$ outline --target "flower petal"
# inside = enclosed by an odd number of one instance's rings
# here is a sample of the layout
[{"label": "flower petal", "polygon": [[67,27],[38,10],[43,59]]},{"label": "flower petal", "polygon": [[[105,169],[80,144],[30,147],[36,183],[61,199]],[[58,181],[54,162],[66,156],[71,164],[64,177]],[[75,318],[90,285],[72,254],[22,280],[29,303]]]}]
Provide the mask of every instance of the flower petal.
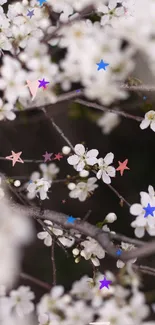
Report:
[{"label": "flower petal", "polygon": [[88,151],[86,155],[86,158],[97,157],[97,156],[99,153],[100,152],[96,149],[92,149]]},{"label": "flower petal", "polygon": [[94,157],[89,157],[91,158],[86,158],[86,161],[88,165],[93,166],[95,164],[97,164],[98,160],[98,159]]},{"label": "flower petal", "polygon": [[135,232],[136,237],[141,238],[144,236],[145,231],[144,227],[137,227],[134,232]]},{"label": "flower petal", "polygon": [[102,170],[99,170],[96,175],[96,176],[99,180],[102,176]]},{"label": "flower petal", "polygon": [[81,161],[77,164],[76,169],[78,171],[82,171],[83,170],[85,166],[85,162],[83,161]]},{"label": "flower petal", "polygon": [[146,129],[150,124],[150,120],[147,120],[145,119],[141,122],[140,127],[142,129]]},{"label": "flower petal", "polygon": [[143,212],[143,208],[141,204],[133,204],[130,208],[130,213],[135,216],[139,215]]},{"label": "flower petal", "polygon": [[115,177],[116,171],[114,167],[110,166],[108,166],[106,172],[107,170],[108,175],[111,177]]},{"label": "flower petal", "polygon": [[44,241],[45,245],[49,247],[50,246],[52,245],[52,238],[48,233],[48,236],[46,237]]},{"label": "flower petal", "polygon": [[111,183],[111,180],[107,173],[104,171],[102,173],[102,179],[104,183],[109,184]]},{"label": "flower petal", "polygon": [[155,133],[155,121],[152,121],[150,125],[150,127]]},{"label": "flower petal", "polygon": [[78,164],[78,163],[80,159],[80,157],[76,155],[73,155],[69,157],[68,156],[67,160],[70,165],[74,165]]},{"label": "flower petal", "polygon": [[75,153],[79,156],[83,156],[85,152],[85,149],[83,145],[81,144],[77,144],[74,149]]},{"label": "flower petal", "polygon": [[104,162],[108,165],[112,163],[114,158],[114,154],[110,152],[110,153],[107,154],[104,159]]}]

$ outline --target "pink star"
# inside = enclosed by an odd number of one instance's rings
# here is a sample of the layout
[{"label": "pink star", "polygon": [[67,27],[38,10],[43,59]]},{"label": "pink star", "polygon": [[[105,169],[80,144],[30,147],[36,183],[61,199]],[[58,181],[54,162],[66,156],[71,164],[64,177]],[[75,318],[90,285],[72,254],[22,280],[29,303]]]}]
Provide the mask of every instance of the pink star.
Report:
[{"label": "pink star", "polygon": [[116,171],[120,171],[121,176],[123,176],[124,170],[128,170],[131,169],[127,167],[128,161],[128,159],[125,160],[125,161],[121,163],[122,162],[118,161],[119,165],[119,166],[116,170]]},{"label": "pink star", "polygon": [[22,152],[15,153],[14,151],[10,151],[12,152],[12,155],[5,157],[6,159],[11,160],[12,160],[12,165],[14,166],[16,162],[24,163],[24,161],[20,158],[20,154],[21,156]]},{"label": "pink star", "polygon": [[63,205],[65,202],[66,204],[66,200],[62,200]]},{"label": "pink star", "polygon": [[51,161],[51,155],[53,155],[53,153],[48,153],[46,150],[46,152],[43,156],[44,158],[44,162],[47,162],[48,160]]},{"label": "pink star", "polygon": [[59,162],[61,158],[62,158],[64,157],[60,154],[62,153],[57,153],[59,154],[55,154],[55,156],[54,160],[59,160]]}]

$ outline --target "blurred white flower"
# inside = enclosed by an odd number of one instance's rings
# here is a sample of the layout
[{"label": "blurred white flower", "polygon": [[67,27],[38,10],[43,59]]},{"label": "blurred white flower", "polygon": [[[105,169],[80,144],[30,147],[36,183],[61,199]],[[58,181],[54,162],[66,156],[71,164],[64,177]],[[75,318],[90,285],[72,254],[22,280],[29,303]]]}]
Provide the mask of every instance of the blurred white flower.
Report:
[{"label": "blurred white flower", "polygon": [[28,198],[32,199],[33,198],[39,193],[40,197],[41,200],[45,200],[47,197],[48,199],[48,197],[47,193],[51,185],[51,183],[47,181],[42,178],[40,179],[39,179],[33,182],[29,183],[28,187],[27,188],[28,193],[29,191],[28,196]]},{"label": "blurred white flower", "polygon": [[10,120],[14,120],[16,116],[14,112],[12,111],[13,109],[13,105],[11,103],[3,104],[3,102],[0,98],[0,120],[2,120],[6,118],[6,119]]},{"label": "blurred white flower", "polygon": [[103,182],[110,185],[111,181],[110,177],[115,177],[116,170],[115,169],[113,166],[108,166],[113,162],[114,156],[114,154],[113,153],[109,153],[105,156],[104,160],[103,158],[99,158],[98,161],[99,170],[96,175],[97,178],[100,179],[102,177]]},{"label": "blurred white flower", "polygon": [[79,182],[79,183],[75,185],[74,189],[70,191],[69,196],[72,198],[77,198],[82,202],[86,200],[86,199],[98,186],[99,185],[95,184],[97,180],[95,177],[91,177],[85,182]]},{"label": "blurred white flower", "polygon": [[[118,260],[116,264],[118,268],[122,268],[126,265],[125,264],[129,265],[135,263],[137,259],[137,258],[129,260],[127,263],[122,262],[124,261]],[[121,243],[121,247],[123,251],[130,251],[135,249],[135,246],[134,245],[122,242]]]},{"label": "blurred white flower", "polygon": [[30,290],[30,287],[22,286],[21,286],[16,290],[12,290],[10,294],[10,295],[12,306],[15,310],[18,316],[22,317],[27,314],[31,313],[34,309],[34,305],[32,302],[32,301],[35,297],[34,293]]},{"label": "blurred white flower", "polygon": [[42,176],[44,179],[44,180],[48,181],[52,181],[60,170],[56,165],[55,163],[51,163],[48,165],[44,163],[43,163],[39,165],[39,167],[42,172]]},{"label": "blurred white flower", "polygon": [[106,113],[102,113],[104,114],[97,120],[97,125],[101,127],[102,129],[103,134],[108,134],[115,128],[120,124],[121,120],[119,116],[118,115],[118,114],[107,112]]},{"label": "blurred white flower", "polygon": [[97,151],[99,150],[94,149],[87,151],[85,151],[85,149],[83,145],[79,144],[77,144],[74,149],[74,150],[76,154],[73,155],[68,158],[67,159],[67,160],[69,164],[74,166],[74,168],[78,171],[82,171],[84,168],[86,164],[92,166],[97,163],[97,158],[96,158],[99,152]]}]

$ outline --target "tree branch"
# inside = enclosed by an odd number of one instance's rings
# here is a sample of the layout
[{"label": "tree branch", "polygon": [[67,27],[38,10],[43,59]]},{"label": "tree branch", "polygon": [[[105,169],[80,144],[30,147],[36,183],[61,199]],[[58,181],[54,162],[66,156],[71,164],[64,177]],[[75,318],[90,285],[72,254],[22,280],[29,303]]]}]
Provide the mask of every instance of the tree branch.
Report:
[{"label": "tree branch", "polygon": [[53,286],[57,285],[56,284],[56,270],[55,255],[55,240],[53,239],[51,247],[51,259],[52,263],[53,275]]},{"label": "tree branch", "polygon": [[115,113],[116,114],[124,117],[127,118],[135,120],[139,122],[140,122],[144,119],[141,117],[132,115],[128,113],[122,111],[116,110],[109,108],[107,108],[96,103],[94,103],[81,99],[77,99],[73,101],[75,102],[85,106],[94,108],[102,111],[105,112]]},{"label": "tree branch", "polygon": [[47,290],[51,290],[52,287],[47,283],[44,282],[34,277],[22,272],[21,274],[20,272],[20,278],[22,278],[22,279],[30,281],[35,284]]}]

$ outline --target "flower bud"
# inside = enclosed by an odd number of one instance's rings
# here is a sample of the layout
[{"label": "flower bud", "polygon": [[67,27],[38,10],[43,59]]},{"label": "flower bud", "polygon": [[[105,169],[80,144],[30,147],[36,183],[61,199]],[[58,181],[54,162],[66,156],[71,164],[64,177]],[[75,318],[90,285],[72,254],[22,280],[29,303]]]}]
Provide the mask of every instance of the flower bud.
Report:
[{"label": "flower bud", "polygon": [[116,219],[117,221],[117,217],[115,213],[110,213],[106,216],[105,220],[109,223],[113,223]]}]

